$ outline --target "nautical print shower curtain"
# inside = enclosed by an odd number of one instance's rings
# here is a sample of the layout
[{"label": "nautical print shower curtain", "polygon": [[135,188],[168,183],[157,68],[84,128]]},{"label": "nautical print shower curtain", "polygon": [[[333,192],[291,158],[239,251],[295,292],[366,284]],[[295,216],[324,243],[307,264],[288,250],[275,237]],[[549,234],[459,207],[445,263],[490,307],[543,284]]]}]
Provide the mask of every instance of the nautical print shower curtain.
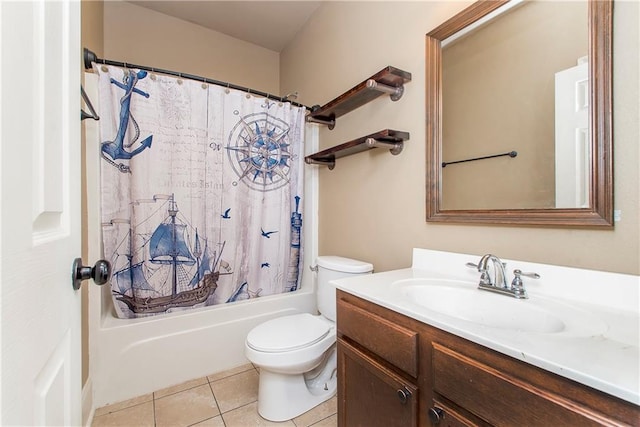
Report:
[{"label": "nautical print shower curtain", "polygon": [[297,290],[300,281],[302,257],[302,228],[304,109],[286,103],[258,98],[237,90],[141,71],[101,65],[94,65],[99,77],[100,108],[102,232],[105,256],[113,265],[111,289],[118,317],[131,318],[224,303]]}]

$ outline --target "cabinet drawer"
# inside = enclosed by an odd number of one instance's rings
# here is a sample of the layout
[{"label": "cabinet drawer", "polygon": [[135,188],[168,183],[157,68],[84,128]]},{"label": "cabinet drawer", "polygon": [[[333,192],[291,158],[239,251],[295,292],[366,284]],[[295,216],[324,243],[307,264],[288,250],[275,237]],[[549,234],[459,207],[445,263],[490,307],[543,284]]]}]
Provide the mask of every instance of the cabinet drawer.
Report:
[{"label": "cabinet drawer", "polygon": [[371,427],[375,426],[394,427],[418,427],[418,405],[419,399],[417,387],[390,370],[388,368],[339,338],[338,343],[338,426],[343,427]]},{"label": "cabinet drawer", "polygon": [[559,426],[579,426],[612,425],[611,421],[604,416],[556,394],[536,387],[517,378],[488,366],[481,362],[434,342],[432,363],[434,392],[444,397],[482,419],[494,425]]},{"label": "cabinet drawer", "polygon": [[365,310],[341,299],[337,300],[337,319],[338,331],[379,356],[403,371],[415,378],[418,374],[418,333],[414,331],[398,325],[380,316]]},{"label": "cabinet drawer", "polygon": [[478,419],[473,420],[462,414],[458,411],[445,403],[434,399],[431,407],[428,412],[429,421],[431,426],[446,427],[486,427],[490,425]]}]

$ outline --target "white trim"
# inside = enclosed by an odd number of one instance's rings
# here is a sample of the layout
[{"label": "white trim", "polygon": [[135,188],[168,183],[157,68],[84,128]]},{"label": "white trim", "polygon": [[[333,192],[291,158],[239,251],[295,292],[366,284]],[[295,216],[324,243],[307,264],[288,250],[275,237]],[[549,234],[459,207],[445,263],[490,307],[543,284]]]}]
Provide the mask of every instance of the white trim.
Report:
[{"label": "white trim", "polygon": [[[316,261],[318,256],[318,244],[319,246],[318,233],[319,201],[319,188],[318,167],[305,165],[305,190],[306,200],[304,213],[305,221],[304,236],[305,242],[304,247],[305,255],[304,269],[316,265]],[[307,123],[305,130],[305,156],[318,151],[319,143],[319,129],[320,125]],[[309,275],[310,271],[305,270],[302,276]],[[315,287],[315,281],[312,282]]]},{"label": "white trim", "polygon": [[90,427],[93,421],[95,410],[93,406],[93,386],[91,377],[89,377],[85,383],[82,389],[82,425],[86,427]]},{"label": "white trim", "polygon": [[476,21],[442,41],[441,46],[443,48],[466,35],[476,29],[481,27],[498,16],[503,14],[523,4],[525,0],[512,0],[496,9],[482,18]]}]

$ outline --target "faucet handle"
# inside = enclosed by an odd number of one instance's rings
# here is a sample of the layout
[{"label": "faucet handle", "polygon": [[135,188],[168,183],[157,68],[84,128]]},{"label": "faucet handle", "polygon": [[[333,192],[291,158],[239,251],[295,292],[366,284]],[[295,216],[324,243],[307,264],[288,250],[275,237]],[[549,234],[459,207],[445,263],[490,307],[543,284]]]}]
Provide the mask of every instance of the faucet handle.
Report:
[{"label": "faucet handle", "polygon": [[522,272],[521,270],[517,269],[514,270],[514,275],[518,278],[521,276],[527,277],[535,279],[539,279],[541,277],[538,273],[532,272]]},{"label": "faucet handle", "polygon": [[480,285],[484,286],[488,286],[493,285],[491,281],[490,275],[486,269],[479,266],[479,264],[471,263],[472,262],[467,262],[465,267],[473,268],[477,270],[477,271],[481,273],[480,281]]},{"label": "faucet handle", "polygon": [[517,298],[527,298],[526,290],[524,289],[524,285],[521,276],[523,276],[535,279],[539,279],[541,276],[534,272],[523,272],[518,269],[514,269],[514,278],[511,284],[511,290]]}]

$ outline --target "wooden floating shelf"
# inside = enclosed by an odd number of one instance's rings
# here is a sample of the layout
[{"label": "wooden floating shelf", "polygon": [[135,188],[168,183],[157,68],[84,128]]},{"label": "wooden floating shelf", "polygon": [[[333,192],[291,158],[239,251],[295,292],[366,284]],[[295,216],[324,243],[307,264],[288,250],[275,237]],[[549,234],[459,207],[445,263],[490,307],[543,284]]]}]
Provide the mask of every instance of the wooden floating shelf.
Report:
[{"label": "wooden floating shelf", "polygon": [[391,66],[388,66],[377,73],[328,103],[321,107],[312,108],[311,112],[307,117],[307,122],[326,124],[332,130],[335,126],[335,119],[375,99],[383,94],[389,94],[391,99],[394,101],[400,100],[404,91],[404,84],[411,81],[411,73],[396,68]]},{"label": "wooden floating shelf", "polygon": [[334,169],[336,159],[354,154],[374,148],[388,148],[392,154],[397,155],[402,151],[404,142],[409,139],[410,134],[407,132],[386,129],[330,148],[310,155],[304,158],[307,164],[313,164],[326,165],[330,170]]}]

